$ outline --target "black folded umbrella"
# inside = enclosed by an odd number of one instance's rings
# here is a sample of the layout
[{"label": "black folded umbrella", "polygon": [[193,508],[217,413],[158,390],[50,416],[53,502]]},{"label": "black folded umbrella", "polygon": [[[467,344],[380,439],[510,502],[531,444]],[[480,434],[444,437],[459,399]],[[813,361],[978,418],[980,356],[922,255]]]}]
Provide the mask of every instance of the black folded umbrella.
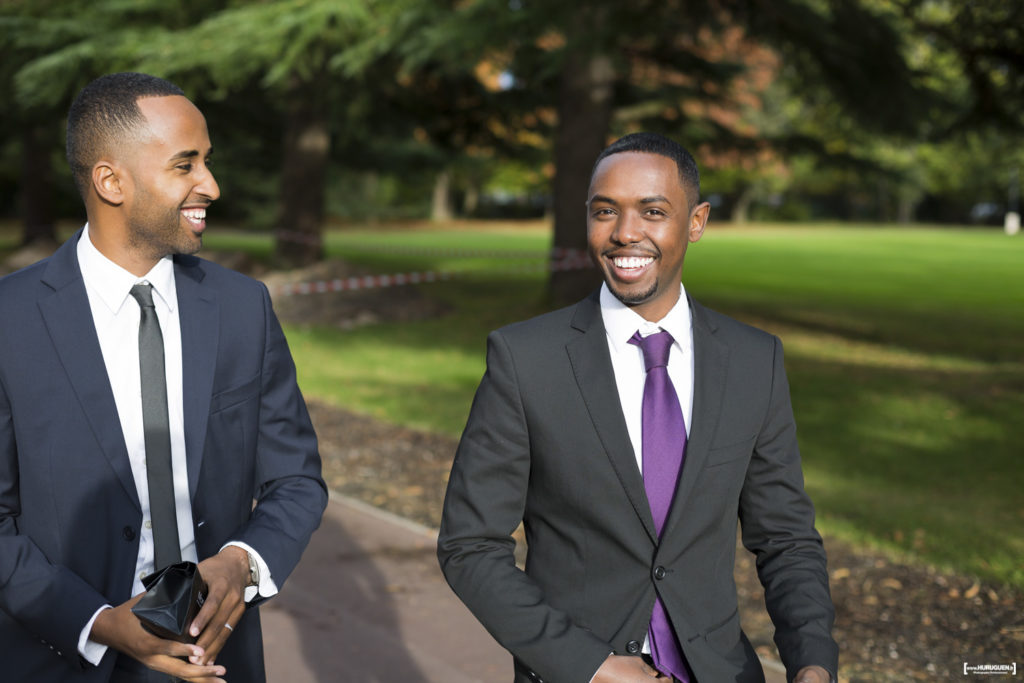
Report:
[{"label": "black folded umbrella", "polygon": [[142,580],[147,592],[132,608],[132,612],[139,618],[143,627],[159,637],[185,643],[194,643],[196,639],[188,634],[188,628],[205,601],[207,593],[207,586],[194,562],[184,561],[165,567]]}]

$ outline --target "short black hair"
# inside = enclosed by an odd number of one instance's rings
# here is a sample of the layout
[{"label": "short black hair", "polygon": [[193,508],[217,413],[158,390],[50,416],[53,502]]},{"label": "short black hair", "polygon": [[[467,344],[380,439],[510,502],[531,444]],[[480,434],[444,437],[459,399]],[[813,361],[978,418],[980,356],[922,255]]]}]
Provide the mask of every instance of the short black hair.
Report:
[{"label": "short black hair", "polygon": [[696,205],[700,195],[700,180],[698,168],[692,155],[680,144],[659,134],[647,132],[628,134],[614,142],[603,150],[597,158],[592,169],[591,179],[599,164],[610,155],[626,152],[637,152],[655,154],[669,158],[676,163],[680,180],[692,205]]},{"label": "short black hair", "polygon": [[92,169],[97,160],[119,141],[135,136],[146,121],[136,102],[141,98],[179,95],[184,96],[184,92],[176,85],[164,79],[142,73],[126,72],[101,76],[85,86],[72,103],[67,119],[67,158],[80,193],[86,198]]}]

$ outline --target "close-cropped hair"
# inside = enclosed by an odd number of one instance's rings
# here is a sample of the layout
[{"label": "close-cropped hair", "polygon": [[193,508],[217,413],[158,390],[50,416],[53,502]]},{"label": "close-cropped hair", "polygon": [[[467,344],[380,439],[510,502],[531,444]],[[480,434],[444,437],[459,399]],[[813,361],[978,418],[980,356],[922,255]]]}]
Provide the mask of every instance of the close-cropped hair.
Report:
[{"label": "close-cropped hair", "polygon": [[693,206],[697,203],[700,193],[700,180],[698,168],[692,155],[682,146],[676,142],[659,134],[647,132],[628,134],[615,141],[601,152],[593,166],[591,178],[599,165],[604,159],[615,154],[626,152],[637,152],[661,155],[675,161],[680,179]]},{"label": "close-cropped hair", "polygon": [[136,102],[142,98],[181,95],[185,93],[176,85],[162,78],[140,73],[126,72],[105,75],[89,83],[77,96],[70,107],[67,122],[67,157],[77,186],[84,199],[87,195],[93,165],[116,144],[135,136],[146,121]]}]

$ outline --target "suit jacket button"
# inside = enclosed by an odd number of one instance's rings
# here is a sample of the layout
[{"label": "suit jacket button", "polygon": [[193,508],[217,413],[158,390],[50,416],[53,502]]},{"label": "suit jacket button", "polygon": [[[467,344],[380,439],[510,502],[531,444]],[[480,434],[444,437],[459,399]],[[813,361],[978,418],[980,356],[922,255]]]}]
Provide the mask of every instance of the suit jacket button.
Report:
[{"label": "suit jacket button", "polygon": [[654,577],[659,580],[664,579],[667,574],[666,570],[663,566],[659,566],[654,569]]},{"label": "suit jacket button", "polygon": [[628,654],[634,655],[640,653],[641,649],[641,643],[636,640],[630,640],[626,645],[626,650]]},{"label": "suit jacket button", "polygon": [[134,540],[136,535],[135,530],[130,526],[125,526],[122,531],[122,535],[125,540],[130,542]]}]

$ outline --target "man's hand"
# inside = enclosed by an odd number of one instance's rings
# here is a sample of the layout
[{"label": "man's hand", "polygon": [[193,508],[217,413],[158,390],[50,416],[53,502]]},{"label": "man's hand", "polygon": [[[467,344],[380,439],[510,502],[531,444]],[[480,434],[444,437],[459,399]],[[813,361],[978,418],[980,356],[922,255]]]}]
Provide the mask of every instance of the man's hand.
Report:
[{"label": "man's hand", "polygon": [[[186,644],[160,638],[146,631],[137,617],[131,611],[131,607],[145,594],[139,594],[119,606],[101,611],[94,622],[90,635],[90,639],[134,658],[150,668],[185,680],[212,683],[225,683],[220,677],[227,673],[223,666],[202,666],[195,663],[204,657],[204,649],[198,645]],[[187,656],[192,663],[184,661]]]},{"label": "man's hand", "polygon": [[794,680],[794,683],[830,683],[831,677],[829,673],[822,667],[814,665],[806,667],[800,670]]},{"label": "man's hand", "polygon": [[189,658],[195,664],[211,665],[245,612],[244,591],[249,579],[248,553],[238,546],[228,546],[217,554],[198,564],[199,570],[208,587],[206,600],[190,626],[189,633],[198,639],[196,644],[203,651],[198,655]]},{"label": "man's hand", "polygon": [[608,656],[593,678],[591,683],[651,683],[653,679],[659,678],[659,672],[651,667],[641,657],[614,655]]}]

